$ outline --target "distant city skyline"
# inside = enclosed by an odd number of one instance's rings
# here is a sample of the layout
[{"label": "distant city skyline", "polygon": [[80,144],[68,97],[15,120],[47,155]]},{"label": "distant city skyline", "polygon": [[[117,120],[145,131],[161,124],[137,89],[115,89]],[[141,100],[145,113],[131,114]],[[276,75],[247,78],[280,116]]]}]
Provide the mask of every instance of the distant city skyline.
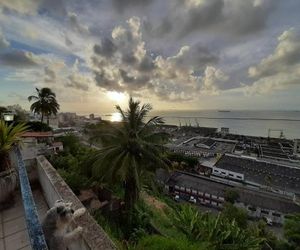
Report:
[{"label": "distant city skyline", "polygon": [[300,1],[244,0],[164,0],[104,0],[100,1],[32,0],[0,0],[0,106],[19,104],[29,111],[30,104],[26,98],[35,93],[35,88],[50,87],[56,94],[62,112],[75,112],[79,114],[102,114],[114,112],[114,106],[118,104],[124,107],[130,95],[144,102],[151,103],[155,110],[216,110],[220,109],[239,110],[300,110]]}]

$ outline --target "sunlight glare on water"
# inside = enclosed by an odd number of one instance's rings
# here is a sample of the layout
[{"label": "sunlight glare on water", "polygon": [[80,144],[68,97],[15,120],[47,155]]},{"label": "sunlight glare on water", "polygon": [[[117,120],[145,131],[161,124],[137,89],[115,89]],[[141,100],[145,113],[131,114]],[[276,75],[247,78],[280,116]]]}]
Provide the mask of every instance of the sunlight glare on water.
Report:
[{"label": "sunlight glare on water", "polygon": [[111,119],[111,122],[118,122],[122,121],[122,117],[120,113],[114,112],[116,113],[112,113],[111,117],[110,121]]}]

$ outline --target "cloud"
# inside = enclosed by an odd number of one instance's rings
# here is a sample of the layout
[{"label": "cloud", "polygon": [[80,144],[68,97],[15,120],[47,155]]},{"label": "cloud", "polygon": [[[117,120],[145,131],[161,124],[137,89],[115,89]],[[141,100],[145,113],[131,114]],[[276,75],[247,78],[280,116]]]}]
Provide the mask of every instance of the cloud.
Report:
[{"label": "cloud", "polygon": [[204,77],[202,79],[202,85],[201,90],[205,93],[213,95],[218,95],[220,91],[220,85],[228,80],[228,76],[223,72],[219,69],[217,69],[211,66],[207,66],[204,73]]},{"label": "cloud", "polygon": [[154,1],[152,0],[112,0],[112,3],[114,7],[117,11],[122,13],[125,9],[135,7],[146,7],[144,6],[148,5]]},{"label": "cloud", "polygon": [[0,61],[4,66],[17,67],[30,67],[37,66],[39,62],[38,59],[38,57],[34,54],[33,53],[21,50],[13,50],[0,55]]},{"label": "cloud", "polygon": [[3,9],[14,11],[23,14],[33,14],[37,12],[39,4],[39,1],[35,0],[25,0],[27,1],[19,0],[8,0],[10,1],[4,0],[0,0],[0,8],[5,8]]},{"label": "cloud", "polygon": [[[120,26],[116,26],[112,31],[112,37],[103,39],[100,44],[94,45],[89,66],[94,73],[96,85],[107,91],[120,91],[135,94],[147,91],[165,100],[187,100],[194,97],[196,93],[204,92],[207,94],[216,94],[217,86],[221,81],[225,82],[225,76],[218,70],[212,67],[207,69],[207,67],[216,64],[219,57],[200,44],[196,44],[193,46],[184,46],[179,49],[178,53],[173,56],[165,57],[161,55],[155,55],[147,50],[145,43],[142,38],[140,18],[135,17],[128,19],[126,27]],[[203,79],[207,80],[202,80],[201,74],[205,75]],[[213,68],[213,73],[209,74]]]},{"label": "cloud", "polygon": [[7,48],[10,44],[6,39],[4,35],[2,33],[0,28],[0,50],[4,48]]},{"label": "cloud", "polygon": [[81,34],[89,34],[89,30],[88,27],[83,25],[79,22],[77,14],[72,12],[69,12],[68,15],[68,21],[71,28],[75,31]]},{"label": "cloud", "polygon": [[52,69],[48,66],[47,65],[44,69],[45,76],[44,81],[47,83],[51,83],[56,82],[56,74],[55,70]]},{"label": "cloud", "polygon": [[85,72],[80,72],[79,67],[79,62],[77,59],[73,65],[71,73],[67,76],[66,83],[64,86],[73,88],[78,90],[87,91],[89,90],[89,86],[93,81],[90,75],[91,74],[83,73]]},{"label": "cloud", "polygon": [[38,13],[38,11],[51,13],[49,14],[56,16],[61,16],[61,17],[65,16],[67,12],[66,13],[65,1],[63,0],[25,0],[27,1],[21,0],[0,0],[0,8],[2,8],[6,11],[10,11],[22,14],[29,15],[34,15]]},{"label": "cloud", "polygon": [[278,38],[278,44],[273,53],[267,57],[262,60],[257,66],[250,67],[248,72],[250,77],[256,78],[270,76],[280,72],[290,70],[294,66],[300,63],[300,34],[298,30],[298,32],[293,28],[283,32]]},{"label": "cloud", "polygon": [[94,52],[99,55],[106,57],[111,57],[116,52],[117,48],[115,44],[108,38],[104,38],[100,45],[96,44],[95,46],[94,44]]},{"label": "cloud", "polygon": [[250,86],[245,86],[246,94],[264,94],[269,93],[274,90],[283,89],[287,87],[292,84],[300,84],[300,34],[299,30],[292,28],[285,31],[278,37],[278,43],[276,47],[273,52],[268,56],[262,59],[258,65],[250,67],[248,70],[249,77],[255,80]]},{"label": "cloud", "polygon": [[149,34],[158,37],[169,35],[173,37],[184,37],[192,33],[202,31],[208,31],[231,34],[240,36],[241,35],[252,33],[262,30],[265,26],[268,19],[273,10],[276,5],[276,1],[268,0],[248,0],[244,1],[236,0],[184,0],[180,1],[173,1],[165,17],[159,22],[154,25],[149,21],[144,21],[144,28]]}]

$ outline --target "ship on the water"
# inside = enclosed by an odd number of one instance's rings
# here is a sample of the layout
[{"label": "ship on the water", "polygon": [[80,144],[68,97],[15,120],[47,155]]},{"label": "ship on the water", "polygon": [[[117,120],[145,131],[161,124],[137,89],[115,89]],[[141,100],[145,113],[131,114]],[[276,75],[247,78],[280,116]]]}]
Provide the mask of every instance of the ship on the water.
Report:
[{"label": "ship on the water", "polygon": [[218,112],[232,112],[229,110],[218,110]]}]

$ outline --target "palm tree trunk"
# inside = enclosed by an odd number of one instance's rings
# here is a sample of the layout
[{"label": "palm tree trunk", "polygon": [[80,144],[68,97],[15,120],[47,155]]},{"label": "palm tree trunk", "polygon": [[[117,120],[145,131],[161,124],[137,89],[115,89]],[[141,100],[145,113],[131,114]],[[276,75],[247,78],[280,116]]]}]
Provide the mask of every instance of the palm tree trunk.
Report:
[{"label": "palm tree trunk", "polygon": [[139,197],[139,192],[137,186],[136,181],[134,178],[130,178],[124,183],[125,185],[125,195],[124,199],[125,203],[125,210],[126,214],[127,226],[130,228],[132,225],[132,219],[134,206],[137,201]]},{"label": "palm tree trunk", "polygon": [[49,127],[49,114],[47,117],[47,124]]},{"label": "palm tree trunk", "polygon": [[42,124],[43,123],[44,115],[42,112],[41,119]]}]

